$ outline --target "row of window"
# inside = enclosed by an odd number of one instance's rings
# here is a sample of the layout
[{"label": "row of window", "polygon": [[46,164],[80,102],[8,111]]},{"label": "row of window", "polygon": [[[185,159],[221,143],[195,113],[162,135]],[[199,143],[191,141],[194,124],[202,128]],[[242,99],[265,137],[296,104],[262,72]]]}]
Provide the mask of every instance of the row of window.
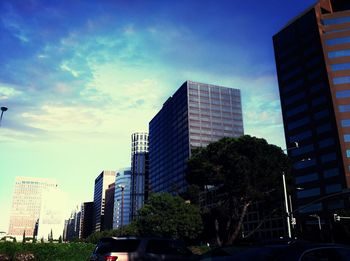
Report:
[{"label": "row of window", "polygon": [[333,18],[323,19],[322,22],[324,25],[332,25],[345,23],[350,22],[350,18],[348,15],[347,17],[343,17]]},{"label": "row of window", "polygon": [[334,51],[328,52],[328,57],[331,58],[336,58],[341,57],[350,56],[350,50],[336,50],[338,51]]},{"label": "row of window", "polygon": [[335,38],[326,40],[327,45],[334,45],[339,44],[350,43],[350,36],[346,36],[346,37],[339,38]]},{"label": "row of window", "polygon": [[350,70],[350,63],[342,63],[338,64],[332,64],[331,66],[331,70],[333,71],[346,70]]},{"label": "row of window", "polygon": [[345,84],[350,83],[350,76],[343,76],[339,77],[334,77],[333,79],[333,83],[336,84]]}]

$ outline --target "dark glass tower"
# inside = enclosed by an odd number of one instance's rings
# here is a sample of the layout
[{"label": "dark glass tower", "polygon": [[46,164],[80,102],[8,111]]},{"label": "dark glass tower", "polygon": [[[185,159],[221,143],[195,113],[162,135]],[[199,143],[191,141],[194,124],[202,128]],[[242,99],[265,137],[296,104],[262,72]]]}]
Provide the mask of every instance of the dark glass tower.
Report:
[{"label": "dark glass tower", "polygon": [[299,188],[294,195],[295,204],[293,209],[298,209],[299,225],[304,225],[304,231],[313,226],[318,227],[318,218],[326,233],[331,229],[333,216],[338,210],[348,207],[348,200],[338,197],[322,200],[333,193],[339,193],[350,185],[350,75],[350,18],[349,1],[337,1],[321,0],[289,23],[278,33],[273,38],[282,110],[285,134],[287,147],[292,148],[297,141],[300,147],[287,150],[293,161],[293,172],[295,188]]},{"label": "dark glass tower", "polygon": [[178,193],[182,191],[186,188],[185,174],[186,168],[186,162],[190,155],[193,148],[204,146],[223,137],[237,137],[243,135],[243,125],[241,103],[240,90],[208,84],[186,81],[164,104],[162,108],[152,120],[149,125],[149,162],[150,190],[153,192],[163,192]]}]

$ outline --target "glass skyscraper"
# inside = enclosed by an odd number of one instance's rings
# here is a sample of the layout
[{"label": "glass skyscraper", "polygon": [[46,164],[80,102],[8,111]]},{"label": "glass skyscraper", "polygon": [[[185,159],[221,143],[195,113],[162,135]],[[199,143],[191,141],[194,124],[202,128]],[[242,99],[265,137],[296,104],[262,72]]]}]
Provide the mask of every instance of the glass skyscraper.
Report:
[{"label": "glass skyscraper", "polygon": [[113,223],[113,229],[117,229],[130,223],[131,205],[130,199],[131,193],[131,171],[130,167],[126,168],[120,170],[116,172],[115,189],[114,200]]},{"label": "glass skyscraper", "polygon": [[[337,197],[316,201],[333,193],[338,193],[350,186],[350,1],[322,0],[291,21],[278,33],[273,38],[285,134],[288,153],[293,162],[293,173],[295,186],[300,188],[295,194],[295,204],[294,209],[299,208],[298,213],[306,228],[318,222],[314,217],[319,217],[321,223],[325,224],[323,230],[329,229],[332,225],[333,214],[339,209],[343,209],[348,204],[347,200]],[[299,144],[298,148],[293,149],[295,142]]]},{"label": "glass skyscraper", "polygon": [[115,171],[102,171],[100,175],[95,179],[94,192],[94,212],[93,216],[94,230],[95,232],[100,231],[104,229],[104,223],[103,225],[105,202],[105,192],[109,185],[115,182],[116,178],[115,175]]},{"label": "glass skyscraper", "polygon": [[187,166],[186,162],[190,155],[193,148],[205,146],[224,137],[237,137],[243,135],[243,125],[241,101],[240,90],[209,84],[201,83],[190,81],[186,81],[163,105],[163,107],[149,123],[149,129],[150,191],[155,192],[164,192],[177,193],[182,191],[186,188],[185,173]]},{"label": "glass skyscraper", "polygon": [[137,133],[133,133],[131,137],[132,142],[131,155],[131,173],[132,171],[131,180],[131,219],[133,219],[137,216],[137,212],[144,204],[145,200],[147,200],[148,192],[148,182],[149,165],[148,144],[148,133],[142,132]]}]

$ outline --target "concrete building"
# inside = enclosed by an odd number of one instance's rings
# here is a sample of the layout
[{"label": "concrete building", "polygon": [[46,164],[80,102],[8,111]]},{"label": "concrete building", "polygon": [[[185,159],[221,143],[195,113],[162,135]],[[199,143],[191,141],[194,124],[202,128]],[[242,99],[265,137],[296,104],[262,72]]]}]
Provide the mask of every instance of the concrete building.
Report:
[{"label": "concrete building", "polygon": [[115,183],[113,183],[109,185],[105,192],[105,201],[104,220],[104,230],[111,230],[113,227],[113,221],[114,203],[115,187]]},{"label": "concrete building", "polygon": [[103,219],[104,219],[105,197],[105,191],[108,187],[108,185],[114,183],[115,181],[115,171],[108,171],[104,170],[106,171],[102,171],[100,175],[95,179],[94,192],[94,216],[93,214],[94,222],[94,232],[101,231],[104,229]]},{"label": "concrete building", "polygon": [[[311,237],[315,236],[314,230],[318,231],[320,219],[323,236],[331,235],[333,214],[342,209],[349,207],[349,200],[341,197],[331,197],[330,194],[340,194],[344,188],[350,188],[350,2],[339,0],[321,0],[292,20],[273,37],[284,128],[288,154],[294,163],[293,167],[294,185],[303,189],[295,192],[294,199],[294,209],[298,209],[297,214],[298,223],[305,234],[308,230]],[[296,149],[295,142],[299,145]]]},{"label": "concrete building", "polygon": [[163,107],[149,123],[149,152],[150,190],[153,192],[165,192],[178,193],[182,191],[186,188],[185,173],[187,167],[186,162],[190,155],[193,148],[205,146],[224,137],[237,137],[243,135],[243,125],[241,101],[240,90],[226,87],[189,81],[186,81],[163,105]]},{"label": "concrete building", "polygon": [[85,202],[81,204],[81,212],[80,225],[80,229],[79,238],[83,238],[84,239],[86,238],[92,233],[93,229],[93,210],[94,210],[93,206],[93,202]]},{"label": "concrete building", "polygon": [[115,189],[113,219],[113,229],[119,228],[130,223],[131,203],[130,199],[131,193],[131,168],[125,168],[120,170],[116,174]]},{"label": "concrete building", "polygon": [[[47,190],[57,189],[57,184],[56,180],[52,179],[43,178],[27,177],[15,177],[15,185],[13,194],[11,215],[10,217],[9,230],[8,234],[17,238],[21,239],[25,230],[26,237],[32,237],[35,229],[36,222],[39,220],[42,209],[43,196]],[[55,206],[56,205],[52,204],[52,209],[55,210]],[[56,201],[60,201],[57,198]],[[63,223],[61,230],[62,232]]]},{"label": "concrete building", "polygon": [[147,200],[149,187],[149,166],[148,143],[148,133],[142,132],[137,133],[133,133],[131,137],[132,142],[131,153],[131,208],[131,217],[132,221],[137,215],[137,211],[144,205],[145,200]]}]

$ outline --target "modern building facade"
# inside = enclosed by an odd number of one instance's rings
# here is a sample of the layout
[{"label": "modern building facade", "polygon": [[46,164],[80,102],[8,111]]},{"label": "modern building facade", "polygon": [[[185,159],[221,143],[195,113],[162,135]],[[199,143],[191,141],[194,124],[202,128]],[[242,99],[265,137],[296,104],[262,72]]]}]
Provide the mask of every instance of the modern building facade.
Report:
[{"label": "modern building facade", "polygon": [[131,220],[137,217],[137,212],[143,205],[148,196],[149,178],[149,165],[148,142],[148,133],[144,132],[140,132],[138,133],[133,133],[131,137],[132,144],[131,153],[131,173],[132,171],[131,180]]},{"label": "modern building facade", "polygon": [[108,187],[111,184],[115,182],[115,171],[107,171],[105,170],[101,172],[101,174],[95,179],[94,192],[94,213],[93,217],[94,229],[95,232],[104,230],[103,223],[104,218],[105,198],[105,191]]},{"label": "modern building facade", "polygon": [[15,185],[13,195],[12,207],[8,235],[14,236],[18,238],[22,238],[24,231],[27,237],[33,236],[33,235],[37,221],[39,220],[42,209],[42,205],[43,197],[46,191],[57,188],[57,184],[56,180],[52,179],[43,178],[27,177],[15,177]]},{"label": "modern building facade", "polygon": [[149,123],[149,152],[150,190],[153,192],[163,192],[178,193],[182,191],[186,188],[185,174],[187,166],[186,160],[190,157],[192,149],[205,146],[224,137],[237,137],[243,135],[243,125],[241,101],[240,90],[226,87],[189,81],[186,81],[163,105],[163,107]]},{"label": "modern building facade", "polygon": [[113,226],[114,230],[130,223],[131,203],[131,198],[130,200],[131,192],[131,171],[130,167],[119,170],[116,174],[115,190],[114,203],[115,201],[114,207]]},{"label": "modern building facade", "polygon": [[83,239],[87,238],[91,233],[92,235],[93,227],[93,210],[94,210],[93,206],[93,202],[85,202],[81,204],[81,212],[80,229],[79,238],[83,238]]},{"label": "modern building facade", "polygon": [[[325,230],[331,227],[331,221],[335,212],[346,207],[348,200],[338,197],[321,200],[333,193],[339,193],[350,186],[350,2],[339,0],[321,0],[291,21],[278,33],[273,38],[283,119],[288,155],[293,159],[293,172],[295,187],[301,188],[294,195],[295,200],[294,209],[298,209],[298,213],[305,225],[304,230],[312,225],[318,226],[318,218],[320,218]],[[295,149],[295,141],[299,146]]]},{"label": "modern building facade", "polygon": [[115,183],[113,183],[109,185],[105,192],[105,201],[104,220],[104,230],[111,230],[113,227],[113,221],[114,203],[115,187]]}]

